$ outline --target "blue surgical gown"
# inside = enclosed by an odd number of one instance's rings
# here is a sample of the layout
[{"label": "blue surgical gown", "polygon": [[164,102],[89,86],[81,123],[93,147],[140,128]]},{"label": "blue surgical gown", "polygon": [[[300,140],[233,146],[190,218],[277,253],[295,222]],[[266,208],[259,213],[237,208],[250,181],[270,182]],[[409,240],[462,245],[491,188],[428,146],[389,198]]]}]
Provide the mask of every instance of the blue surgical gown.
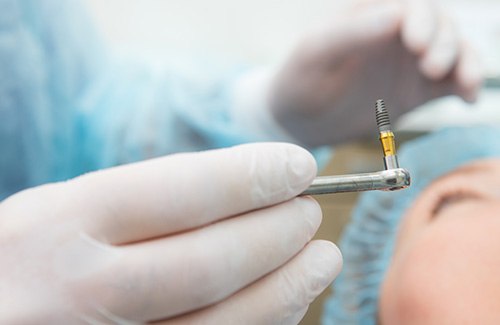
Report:
[{"label": "blue surgical gown", "polygon": [[238,129],[232,122],[229,113],[231,86],[243,72],[242,68],[223,69],[201,62],[197,66],[178,64],[158,69],[115,59],[108,54],[78,0],[0,0],[0,200],[17,191],[43,183],[64,180],[89,171],[138,160],[183,151],[193,151],[232,145],[253,140],[252,136]]}]

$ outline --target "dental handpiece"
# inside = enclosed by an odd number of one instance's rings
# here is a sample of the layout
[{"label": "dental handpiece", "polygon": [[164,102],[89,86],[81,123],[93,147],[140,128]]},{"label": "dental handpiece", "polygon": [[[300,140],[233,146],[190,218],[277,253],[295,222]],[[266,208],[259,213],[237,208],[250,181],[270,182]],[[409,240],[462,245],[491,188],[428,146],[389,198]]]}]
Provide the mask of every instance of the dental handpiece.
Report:
[{"label": "dental handpiece", "polygon": [[396,154],[394,135],[392,131],[388,114],[384,101],[380,99],[376,101],[376,119],[379,132],[379,137],[384,153],[384,160],[385,170],[375,172],[343,175],[325,176],[315,178],[309,188],[300,195],[315,195],[337,193],[366,191],[377,190],[391,191],[403,189],[410,186],[411,180],[410,174],[405,168],[400,168]]}]

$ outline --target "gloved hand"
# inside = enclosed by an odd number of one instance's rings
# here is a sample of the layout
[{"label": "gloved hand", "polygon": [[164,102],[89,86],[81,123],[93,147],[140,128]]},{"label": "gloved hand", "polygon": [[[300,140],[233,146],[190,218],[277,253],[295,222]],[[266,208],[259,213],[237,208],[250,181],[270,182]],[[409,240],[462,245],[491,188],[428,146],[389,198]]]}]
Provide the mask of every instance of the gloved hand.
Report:
[{"label": "gloved hand", "polygon": [[336,247],[330,242],[311,240],[321,221],[321,211],[317,203],[309,197],[294,198],[309,185],[316,173],[315,163],[310,154],[297,146],[285,144],[254,144],[213,151],[175,155],[89,174],[63,183],[50,184],[20,192],[0,203],[0,324],[141,323],[145,322],[223,324],[256,324],[297,323],[306,311],[308,305],[337,275],[341,267],[341,257]]},{"label": "gloved hand", "polygon": [[277,76],[271,88],[270,99],[271,110],[278,123],[294,137],[306,145],[313,146],[338,143],[369,134],[374,126],[374,109],[376,99],[385,98],[392,120],[431,99],[450,94],[455,94],[468,101],[474,100],[482,79],[477,58],[470,48],[461,40],[450,18],[443,14],[432,0],[365,0],[357,2],[336,17],[329,28],[306,38]]}]

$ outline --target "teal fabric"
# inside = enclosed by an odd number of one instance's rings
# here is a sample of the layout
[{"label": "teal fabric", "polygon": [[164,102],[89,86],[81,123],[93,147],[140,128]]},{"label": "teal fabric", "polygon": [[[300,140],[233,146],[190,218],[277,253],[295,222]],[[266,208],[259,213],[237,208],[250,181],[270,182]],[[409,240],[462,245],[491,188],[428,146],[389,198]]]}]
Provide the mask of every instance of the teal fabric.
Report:
[{"label": "teal fabric", "polygon": [[426,186],[434,179],[468,162],[487,157],[500,157],[500,128],[486,127],[472,127],[468,128],[449,128],[417,139],[404,145],[399,154],[400,165],[410,171],[412,179],[411,188],[396,192],[369,192],[362,194],[353,213],[352,219],[343,234],[340,245],[344,258],[344,267],[340,275],[333,285],[334,295],[327,300],[322,320],[322,324],[358,324],[367,325],[376,324],[379,289],[393,251],[395,237],[400,220],[404,212]]},{"label": "teal fabric", "polygon": [[[0,198],[27,186],[38,184],[48,180],[59,179],[68,174],[75,142],[73,125],[76,100],[84,89],[88,88],[98,67],[98,43],[94,38],[84,15],[79,14],[83,8],[73,1],[0,0]],[[80,37],[75,37],[81,34],[85,27],[86,33]]]},{"label": "teal fabric", "polygon": [[22,189],[48,182],[64,180],[88,171],[171,153],[223,147],[251,141],[253,136],[235,128],[228,113],[231,100],[232,86],[247,68],[225,63],[224,67],[198,59],[196,65],[183,63],[167,65],[163,68],[152,67],[142,63],[116,59],[109,56],[79,0],[0,0],[0,199]]}]

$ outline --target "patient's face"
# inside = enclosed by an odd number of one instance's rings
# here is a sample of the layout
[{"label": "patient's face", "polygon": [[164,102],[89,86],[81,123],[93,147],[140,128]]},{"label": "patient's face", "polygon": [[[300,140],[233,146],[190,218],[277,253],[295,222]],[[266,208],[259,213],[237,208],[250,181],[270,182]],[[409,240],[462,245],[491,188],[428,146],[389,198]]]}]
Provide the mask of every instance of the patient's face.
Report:
[{"label": "patient's face", "polygon": [[399,230],[395,253],[382,287],[380,306],[380,319],[382,324],[500,324],[500,159],[479,161],[459,169],[437,180],[424,191],[406,214]]}]

